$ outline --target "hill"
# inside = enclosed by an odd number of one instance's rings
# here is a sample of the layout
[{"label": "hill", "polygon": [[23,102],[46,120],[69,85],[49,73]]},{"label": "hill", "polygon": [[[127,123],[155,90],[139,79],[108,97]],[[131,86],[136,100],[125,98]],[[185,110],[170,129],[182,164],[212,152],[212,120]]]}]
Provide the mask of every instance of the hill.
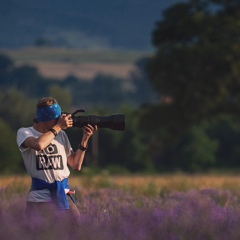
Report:
[{"label": "hill", "polygon": [[71,0],[67,1],[63,0],[46,0],[38,1],[26,0],[22,1],[14,0],[2,0],[0,11],[0,48],[15,48],[29,46],[33,46],[38,39],[46,39],[55,46],[61,46],[88,49],[134,49],[149,50],[151,47],[151,34],[154,28],[154,23],[161,18],[163,10],[176,3],[181,2],[180,0],[166,0],[162,1],[156,0],[124,0],[118,1],[106,0],[102,1],[96,0]]}]

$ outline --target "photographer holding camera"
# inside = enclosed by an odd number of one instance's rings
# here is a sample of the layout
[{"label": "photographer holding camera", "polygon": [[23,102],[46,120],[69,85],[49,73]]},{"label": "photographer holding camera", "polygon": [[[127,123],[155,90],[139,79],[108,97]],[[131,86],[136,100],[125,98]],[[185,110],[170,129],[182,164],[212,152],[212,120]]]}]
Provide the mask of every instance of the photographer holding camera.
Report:
[{"label": "photographer holding camera", "polygon": [[37,105],[36,115],[33,126],[19,129],[17,133],[17,143],[22,155],[25,166],[28,173],[32,179],[32,185],[27,197],[26,209],[27,213],[33,214],[38,213],[43,213],[49,210],[53,207],[58,210],[69,210],[67,212],[79,216],[79,212],[76,206],[73,196],[74,191],[71,190],[68,182],[68,178],[70,173],[68,165],[75,170],[80,171],[85,155],[90,137],[93,135],[95,130],[97,130],[97,126],[93,127],[92,125],[88,124],[82,127],[83,131],[83,136],[77,151],[75,153],[72,148],[66,133],[62,130],[73,127],[73,122],[71,114],[62,114],[61,108],[55,99],[50,97],[40,99]]}]

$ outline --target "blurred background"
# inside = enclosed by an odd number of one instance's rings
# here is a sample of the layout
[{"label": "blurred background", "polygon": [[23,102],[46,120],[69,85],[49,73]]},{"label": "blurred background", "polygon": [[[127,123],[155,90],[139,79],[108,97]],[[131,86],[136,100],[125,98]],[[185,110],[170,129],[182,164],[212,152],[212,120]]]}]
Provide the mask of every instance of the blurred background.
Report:
[{"label": "blurred background", "polygon": [[[96,1],[58,0],[35,2],[28,0],[21,2],[14,0],[9,1],[3,0],[0,9],[0,98],[0,174],[25,173],[21,156],[16,144],[16,132],[21,126],[32,126],[37,100],[48,95],[57,99],[63,110],[70,113],[80,108],[85,109],[87,115],[107,116],[116,113],[124,113],[126,117],[126,131],[118,131],[101,128],[91,141],[84,165],[85,169],[106,170],[113,174],[134,173],[186,172],[237,171],[240,166],[240,126],[239,119],[240,97],[240,3],[235,0],[192,0],[186,1],[176,0],[166,1],[150,0]],[[66,131],[75,150],[81,138],[81,129],[75,128]]]}]

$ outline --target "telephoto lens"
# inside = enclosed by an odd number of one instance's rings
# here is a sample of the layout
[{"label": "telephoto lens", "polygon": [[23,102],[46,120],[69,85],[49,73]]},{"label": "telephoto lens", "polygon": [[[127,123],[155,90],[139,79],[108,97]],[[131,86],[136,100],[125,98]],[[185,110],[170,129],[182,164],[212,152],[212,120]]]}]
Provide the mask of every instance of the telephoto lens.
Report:
[{"label": "telephoto lens", "polygon": [[97,125],[99,129],[100,128],[109,128],[109,129],[122,131],[125,130],[125,115],[123,114],[112,114],[114,115],[106,116],[98,116],[94,115],[82,116],[77,116],[73,115],[72,117],[73,121],[73,127],[79,127],[79,128],[87,125],[88,124],[92,125],[93,126]]},{"label": "telephoto lens", "polygon": [[[80,112],[81,113],[82,113],[86,111],[83,109],[79,109],[77,110],[70,115],[72,115],[73,123],[73,127],[77,127],[81,128],[89,124],[93,126],[98,126],[98,128],[108,128],[114,130],[124,131],[125,129],[125,114],[114,114],[107,116],[88,115],[86,116],[76,116],[76,114]],[[61,113],[69,114],[70,113],[64,112]]]}]

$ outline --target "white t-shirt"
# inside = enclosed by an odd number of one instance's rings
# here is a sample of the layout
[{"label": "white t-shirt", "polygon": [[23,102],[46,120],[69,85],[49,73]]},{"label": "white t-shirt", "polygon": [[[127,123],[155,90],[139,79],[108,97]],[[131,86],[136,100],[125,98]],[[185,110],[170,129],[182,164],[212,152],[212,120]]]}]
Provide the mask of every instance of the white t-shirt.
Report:
[{"label": "white t-shirt", "polygon": [[[17,133],[17,143],[22,155],[25,166],[28,173],[31,177],[37,178],[45,181],[49,183],[52,183],[56,181],[61,181],[69,176],[70,172],[67,165],[67,158],[71,153],[72,149],[70,143],[66,134],[64,131],[60,131],[58,135],[53,139],[50,145],[41,151],[37,151],[33,149],[29,148],[24,148],[20,145],[29,137],[33,137],[37,138],[43,134],[37,131],[32,127],[28,127],[26,128],[20,128]],[[30,191],[28,195],[27,201],[38,202],[46,202],[51,201],[51,195],[49,189],[45,189],[39,190]]]}]

